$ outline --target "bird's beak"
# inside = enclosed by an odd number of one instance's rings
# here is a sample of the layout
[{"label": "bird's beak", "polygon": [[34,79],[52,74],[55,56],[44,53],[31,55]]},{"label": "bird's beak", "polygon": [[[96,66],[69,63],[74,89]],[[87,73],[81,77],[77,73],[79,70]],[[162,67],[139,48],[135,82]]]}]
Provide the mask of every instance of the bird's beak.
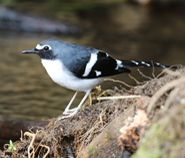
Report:
[{"label": "bird's beak", "polygon": [[37,54],[38,52],[38,50],[34,49],[30,49],[28,50],[22,51],[23,54]]}]

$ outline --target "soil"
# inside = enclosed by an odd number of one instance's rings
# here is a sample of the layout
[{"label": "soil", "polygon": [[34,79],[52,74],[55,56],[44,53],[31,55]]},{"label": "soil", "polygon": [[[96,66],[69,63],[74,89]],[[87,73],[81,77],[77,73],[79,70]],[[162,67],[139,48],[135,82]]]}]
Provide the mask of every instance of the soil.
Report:
[{"label": "soil", "polygon": [[[185,68],[174,71],[165,69],[160,75],[150,80],[141,83],[137,82],[138,85],[134,87],[124,88],[104,91],[100,90],[93,93],[92,102],[86,101],[86,107],[82,109],[73,117],[57,121],[58,118],[52,119],[49,124],[44,127],[37,127],[37,131],[35,131],[31,128],[21,136],[20,140],[13,143],[13,147],[17,150],[8,149],[8,144],[5,145],[5,149],[0,152],[0,157],[12,157],[16,158],[23,157],[34,157],[38,158],[45,157],[49,158],[53,157],[57,158],[62,157],[72,157],[83,158],[88,157],[92,158],[97,157],[114,157],[118,158],[135,157],[139,158],[146,157],[173,157],[184,158],[185,154],[185,72]],[[103,98],[98,101],[96,97],[106,97],[108,98]],[[88,106],[91,102],[93,106]],[[126,96],[130,96],[127,98],[123,98]]]}]

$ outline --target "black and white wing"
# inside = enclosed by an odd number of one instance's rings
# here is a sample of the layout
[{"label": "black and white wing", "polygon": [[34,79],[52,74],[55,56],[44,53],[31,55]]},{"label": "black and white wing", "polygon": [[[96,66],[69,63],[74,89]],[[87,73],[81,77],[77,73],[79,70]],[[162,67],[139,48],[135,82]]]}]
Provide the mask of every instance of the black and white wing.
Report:
[{"label": "black and white wing", "polygon": [[130,70],[124,67],[121,60],[117,60],[112,57],[106,53],[102,51],[97,51],[99,52],[95,52],[88,55],[90,56],[82,57],[84,56],[80,56],[80,59],[75,59],[80,61],[74,61],[76,62],[75,67],[71,67],[70,71],[74,73],[75,75],[76,76],[80,78],[90,78],[107,77],[112,76],[121,73],[129,73],[130,71]]}]

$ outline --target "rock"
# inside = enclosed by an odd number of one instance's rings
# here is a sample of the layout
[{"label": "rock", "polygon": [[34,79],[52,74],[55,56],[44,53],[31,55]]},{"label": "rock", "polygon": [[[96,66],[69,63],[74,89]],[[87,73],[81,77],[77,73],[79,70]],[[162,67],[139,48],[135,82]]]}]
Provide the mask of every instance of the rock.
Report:
[{"label": "rock", "polygon": [[2,5],[0,5],[0,30],[10,30],[19,31],[32,32],[39,33],[64,34],[75,34],[80,32],[80,29],[75,26],[68,25],[61,22],[55,20],[51,20],[38,16],[25,14],[25,13],[12,9],[6,7]]}]

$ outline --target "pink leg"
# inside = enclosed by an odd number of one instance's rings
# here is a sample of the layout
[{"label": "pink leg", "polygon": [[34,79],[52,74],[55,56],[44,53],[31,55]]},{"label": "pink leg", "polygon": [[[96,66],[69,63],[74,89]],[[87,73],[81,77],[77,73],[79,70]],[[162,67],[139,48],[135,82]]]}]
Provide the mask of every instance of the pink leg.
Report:
[{"label": "pink leg", "polygon": [[74,95],[65,109],[63,113],[64,114],[68,114],[70,110],[71,109],[69,109],[71,105],[76,97],[78,93],[78,90]]},{"label": "pink leg", "polygon": [[91,89],[85,92],[87,93],[85,95],[77,107],[78,108],[70,109],[69,108],[74,100],[78,92],[75,93],[75,94],[66,108],[63,114],[66,116],[62,116],[59,120],[73,116],[77,113],[80,108],[90,93],[91,91]]}]

